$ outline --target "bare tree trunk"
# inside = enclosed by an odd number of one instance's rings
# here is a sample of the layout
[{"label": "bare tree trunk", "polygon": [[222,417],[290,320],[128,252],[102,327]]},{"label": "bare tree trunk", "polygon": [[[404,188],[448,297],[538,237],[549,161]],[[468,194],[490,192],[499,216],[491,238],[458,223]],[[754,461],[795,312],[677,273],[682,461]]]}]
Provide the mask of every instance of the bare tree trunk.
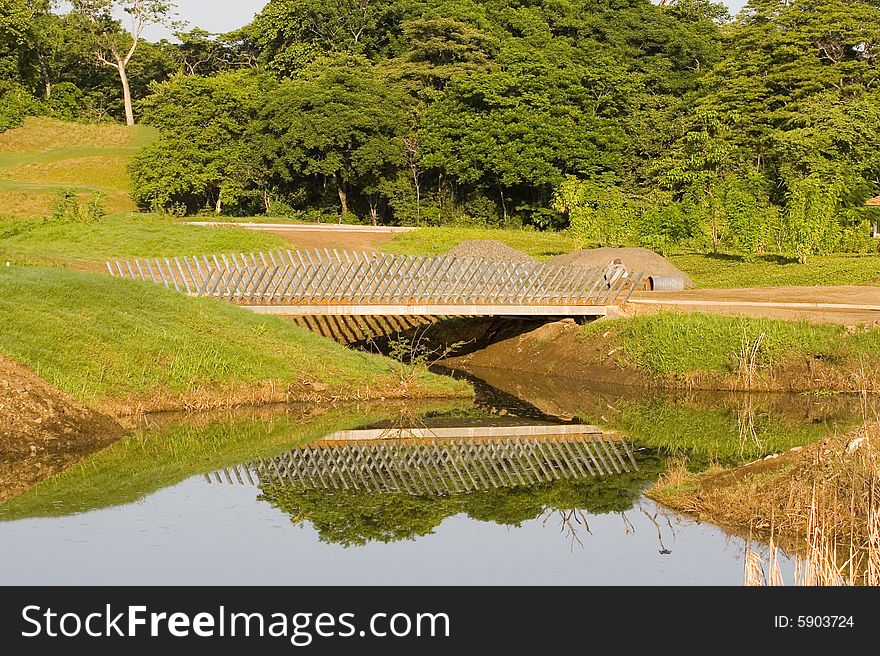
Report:
[{"label": "bare tree trunk", "polygon": [[438,223],[442,225],[443,203],[442,191],[443,179],[443,174],[441,171],[438,175],[437,205],[438,207]]},{"label": "bare tree trunk", "polygon": [[52,85],[47,64],[42,54],[38,54],[39,63],[44,85],[46,99],[50,99],[52,92]]},{"label": "bare tree trunk", "polygon": [[222,196],[220,191],[218,189],[217,197],[215,205],[215,212],[217,215],[221,214],[222,208]]},{"label": "bare tree trunk", "polygon": [[417,206],[417,225],[421,225],[420,214],[420,204],[421,200],[420,187],[420,182],[417,168],[413,167],[412,171],[413,175],[415,189]]},{"label": "bare tree trunk", "polygon": [[342,211],[339,223],[342,223],[345,218],[347,217],[348,213],[347,193],[345,189],[345,185],[337,173],[336,178],[338,195],[341,203],[341,211]]},{"label": "bare tree trunk", "polygon": [[378,214],[378,200],[374,200],[372,197],[368,197],[368,200],[370,208],[370,212],[372,224],[374,226],[378,225],[378,220],[377,222]]},{"label": "bare tree trunk", "polygon": [[132,127],[135,123],[133,112],[133,107],[130,87],[125,64],[122,60],[118,60],[117,68],[122,86],[125,110],[126,124]]},{"label": "bare tree trunk", "polygon": [[508,219],[508,213],[505,199],[503,186],[499,183],[499,188],[501,201],[503,212],[503,225],[506,227]]}]

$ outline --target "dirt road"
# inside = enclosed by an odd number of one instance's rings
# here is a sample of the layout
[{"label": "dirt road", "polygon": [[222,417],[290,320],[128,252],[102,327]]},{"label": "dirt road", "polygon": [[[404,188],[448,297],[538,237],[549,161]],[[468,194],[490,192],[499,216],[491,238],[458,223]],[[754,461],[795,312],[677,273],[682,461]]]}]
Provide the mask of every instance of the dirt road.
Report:
[{"label": "dirt road", "polygon": [[372,252],[380,250],[382,244],[392,240],[396,234],[411,231],[415,228],[408,228],[381,226],[360,226],[341,224],[302,224],[236,223],[190,222],[190,225],[198,225],[208,228],[212,226],[235,226],[251,230],[276,234],[290,241],[296,249],[328,248]]},{"label": "dirt road", "polygon": [[880,323],[880,287],[840,286],[836,287],[813,286],[809,287],[769,287],[722,289],[704,289],[675,292],[641,292],[634,294],[628,308],[634,314],[652,313],[663,309],[729,315],[740,315],[793,320],[802,320],[850,325]]}]

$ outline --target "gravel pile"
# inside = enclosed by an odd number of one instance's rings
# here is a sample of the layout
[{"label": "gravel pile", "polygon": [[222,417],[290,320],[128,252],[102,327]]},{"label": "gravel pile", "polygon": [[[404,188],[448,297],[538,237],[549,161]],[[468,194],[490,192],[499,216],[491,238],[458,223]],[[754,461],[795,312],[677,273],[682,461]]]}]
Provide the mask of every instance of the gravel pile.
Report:
[{"label": "gravel pile", "polygon": [[536,259],[497,240],[470,240],[459,244],[449,251],[447,255],[463,258],[480,258],[502,260],[513,262],[538,263]]},{"label": "gravel pile", "polygon": [[646,248],[598,248],[583,250],[561,255],[549,260],[546,264],[557,265],[578,266],[588,268],[604,268],[614,259],[620,259],[624,266],[632,273],[643,273],[645,277],[652,276],[667,276],[683,278],[687,288],[696,287],[691,278],[662,256]]}]

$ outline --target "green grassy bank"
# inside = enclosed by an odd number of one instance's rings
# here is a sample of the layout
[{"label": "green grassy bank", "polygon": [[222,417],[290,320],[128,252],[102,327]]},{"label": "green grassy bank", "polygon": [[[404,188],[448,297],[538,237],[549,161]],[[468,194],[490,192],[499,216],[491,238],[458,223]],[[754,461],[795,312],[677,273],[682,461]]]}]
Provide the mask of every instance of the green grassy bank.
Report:
[{"label": "green grassy bank", "polygon": [[673,253],[668,257],[676,266],[690,275],[698,287],[709,288],[725,288],[771,286],[799,286],[880,285],[880,255],[838,254],[812,256],[807,264],[802,264],[793,259],[777,255],[758,256],[747,262],[737,255],[692,253]]},{"label": "green grassy bank", "polygon": [[837,325],[755,318],[720,316],[696,313],[661,312],[657,314],[585,325],[581,330],[581,337],[588,341],[602,335],[612,346],[616,361],[624,366],[631,366],[656,375],[687,375],[699,373],[735,374],[740,372],[753,351],[758,373],[795,361],[818,361],[855,372],[860,366],[876,366],[880,361],[880,329],[865,329],[854,332]]},{"label": "green grassy bank", "polygon": [[[839,254],[819,255],[810,258],[808,264],[800,264],[794,259],[778,255],[763,255],[747,260],[736,254],[713,254],[672,250],[667,256],[675,265],[690,276],[700,288],[713,288],[822,285],[828,286],[849,285],[880,285],[880,255]],[[583,243],[565,232],[541,232],[530,230],[444,227],[440,228],[425,228],[399,235],[381,247],[387,252],[416,255],[435,255],[444,253],[463,241],[477,239],[497,240],[542,260],[583,248]]]},{"label": "green grassy bank", "polygon": [[358,398],[392,396],[441,396],[469,394],[467,386],[449,378],[420,372],[410,381],[400,374],[399,364],[378,356],[352,351],[277,317],[263,317],[212,299],[193,299],[152,284],[115,279],[108,276],[41,267],[1,267],[0,272],[0,352],[32,368],[41,377],[89,405],[112,412],[188,407],[204,407],[313,398]]},{"label": "green grassy bank", "polygon": [[414,231],[397,235],[391,242],[382,245],[382,249],[387,252],[408,255],[441,255],[462,242],[472,240],[497,240],[541,260],[579,249],[578,241],[564,232],[542,232],[527,230],[457,227],[443,227],[441,228],[424,228]]}]

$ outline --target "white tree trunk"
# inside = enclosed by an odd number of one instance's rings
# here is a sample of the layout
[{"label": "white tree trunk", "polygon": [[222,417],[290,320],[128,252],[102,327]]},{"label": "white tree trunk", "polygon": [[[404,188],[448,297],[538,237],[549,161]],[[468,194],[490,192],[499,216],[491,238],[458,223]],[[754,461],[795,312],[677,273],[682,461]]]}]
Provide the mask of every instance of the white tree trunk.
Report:
[{"label": "white tree trunk", "polygon": [[130,126],[135,125],[130,87],[126,71],[126,66],[124,62],[120,60],[117,65],[117,68],[122,86],[125,111],[126,124]]}]

